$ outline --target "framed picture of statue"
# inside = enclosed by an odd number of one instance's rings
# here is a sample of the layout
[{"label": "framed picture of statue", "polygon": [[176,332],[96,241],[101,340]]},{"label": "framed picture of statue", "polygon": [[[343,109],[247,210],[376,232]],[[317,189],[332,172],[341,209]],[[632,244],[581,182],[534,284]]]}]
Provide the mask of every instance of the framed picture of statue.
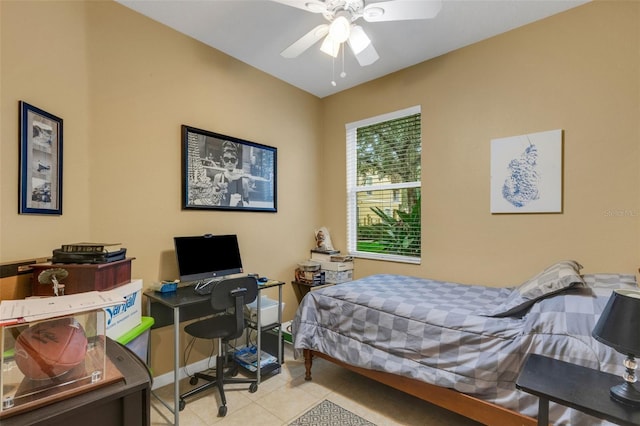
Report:
[{"label": "framed picture of statue", "polygon": [[248,211],[261,212],[277,212],[277,148],[184,125],[182,129],[182,209]]},{"label": "framed picture of statue", "polygon": [[63,120],[45,111],[23,101],[19,101],[20,115],[19,123],[20,133],[20,145],[19,158],[20,165],[19,186],[19,214],[35,214],[62,215],[62,168]]}]

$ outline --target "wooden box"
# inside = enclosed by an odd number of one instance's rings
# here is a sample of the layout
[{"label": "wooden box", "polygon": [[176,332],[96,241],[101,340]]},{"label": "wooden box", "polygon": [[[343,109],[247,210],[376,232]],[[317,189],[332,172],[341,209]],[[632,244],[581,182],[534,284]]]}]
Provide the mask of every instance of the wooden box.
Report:
[{"label": "wooden box", "polygon": [[134,258],[128,258],[123,260],[113,262],[97,264],[63,264],[41,263],[32,265],[33,270],[31,287],[33,296],[54,296],[52,284],[41,284],[38,278],[43,271],[58,268],[67,271],[68,277],[59,280],[60,284],[64,285],[64,294],[73,294],[91,291],[100,291],[109,290],[123,284],[131,282],[131,263]]}]

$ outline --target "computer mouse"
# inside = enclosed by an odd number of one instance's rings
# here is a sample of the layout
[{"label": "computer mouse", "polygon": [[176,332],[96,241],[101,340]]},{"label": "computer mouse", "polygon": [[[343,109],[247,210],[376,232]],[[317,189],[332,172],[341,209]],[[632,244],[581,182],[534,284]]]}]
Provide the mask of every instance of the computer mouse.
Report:
[{"label": "computer mouse", "polygon": [[258,282],[262,283],[266,283],[268,280],[268,278],[266,277],[260,277],[258,280]]}]

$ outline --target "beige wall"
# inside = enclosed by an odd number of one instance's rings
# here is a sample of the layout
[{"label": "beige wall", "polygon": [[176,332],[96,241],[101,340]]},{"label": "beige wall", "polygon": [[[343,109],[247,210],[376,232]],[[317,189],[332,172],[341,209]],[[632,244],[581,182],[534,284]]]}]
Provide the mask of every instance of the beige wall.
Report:
[{"label": "beige wall", "polygon": [[[313,230],[321,224],[319,202],[312,189],[320,186],[318,165],[321,103],[318,99],[113,2],[1,1],[2,95],[1,207],[0,262],[51,255],[51,249],[72,241],[120,241],[134,259],[132,275],[143,279],[146,285],[161,279],[178,278],[172,236],[211,233],[238,233],[245,270],[286,281],[291,280],[296,263],[304,258],[313,244]],[[184,124],[268,145],[278,148],[278,213],[181,211],[181,141],[180,126]],[[17,215],[18,101],[22,99],[64,119],[64,191],[63,216]],[[169,331],[154,332],[154,371],[159,374],[169,369],[170,351],[161,350],[171,344]],[[284,286],[285,318],[292,318],[297,304],[291,285]],[[205,343],[200,351],[208,354],[210,348]],[[273,299],[278,293],[270,290]]]},{"label": "beige wall", "polygon": [[[239,234],[245,269],[288,281],[313,242],[313,228],[328,225],[335,247],[345,250],[344,123],[419,104],[423,115],[423,258],[422,266],[357,260],[356,276],[386,271],[498,286],[517,283],[553,261],[571,257],[583,263],[586,271],[636,272],[639,256],[638,150],[640,139],[640,5],[635,2],[591,3],[322,100],[281,82],[219,52],[164,27],[113,2],[0,1],[0,6],[0,137],[0,262],[46,256],[59,244],[87,239],[121,241],[135,258],[133,274],[148,283],[177,276],[171,237],[206,232]],[[278,147],[278,214],[180,210],[180,128],[181,123]],[[489,210],[489,146],[492,138],[564,128],[564,214],[543,215],[490,215]],[[17,215],[18,101],[22,99],[64,119],[64,215],[57,217]],[[170,329],[154,332],[153,369],[158,375],[169,369]],[[285,285],[286,319],[292,316],[296,306],[291,285]]]},{"label": "beige wall", "polygon": [[[30,2],[0,1],[0,91],[0,189],[0,262],[4,262],[50,255],[51,250],[65,241],[77,241],[87,239],[90,233],[89,176],[90,94],[87,49],[88,36],[85,21],[86,6],[81,2],[68,2],[63,5],[50,2]],[[63,151],[63,216],[18,215],[18,171],[19,145],[18,128],[20,99],[64,119]]]},{"label": "beige wall", "polygon": [[[300,187],[316,187],[319,181],[316,165],[299,159],[317,156],[319,141],[319,100],[225,55],[116,4],[101,3],[91,8],[87,21],[92,30],[90,40],[93,50],[89,55],[92,90],[91,103],[94,133],[92,138],[90,159],[92,187],[103,188],[103,192],[91,191],[92,239],[123,241],[135,258],[135,271],[149,280],[177,276],[173,250],[173,236],[212,233],[235,233],[239,235],[245,270],[287,280],[298,257],[307,250],[313,239],[313,229],[319,218],[316,201],[311,193],[301,193]],[[181,124],[188,125],[268,145],[278,147],[278,213],[195,211],[181,211]],[[114,21],[118,23],[118,31],[113,31]],[[300,232],[283,232],[289,228]]]},{"label": "beige wall", "polygon": [[[379,272],[405,273],[455,281],[501,286],[517,284],[557,260],[568,258],[579,260],[588,272],[637,272],[640,256],[638,244],[640,209],[639,203],[640,83],[640,4],[636,2],[591,3],[476,44],[325,99],[324,158],[331,158],[323,172],[322,192],[325,204],[333,207],[324,211],[325,222],[332,231],[333,244],[345,248],[345,196],[335,189],[345,186],[345,123],[416,105],[422,105],[423,164],[423,261],[420,266],[357,260],[355,275],[363,276]],[[564,214],[490,215],[490,139],[564,128]]]}]

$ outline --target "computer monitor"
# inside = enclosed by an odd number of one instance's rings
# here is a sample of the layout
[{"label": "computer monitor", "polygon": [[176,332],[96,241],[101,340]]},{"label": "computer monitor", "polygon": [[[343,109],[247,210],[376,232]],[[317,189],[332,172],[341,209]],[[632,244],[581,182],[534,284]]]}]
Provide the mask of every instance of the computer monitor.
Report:
[{"label": "computer monitor", "polygon": [[192,236],[174,237],[174,241],[180,279],[182,282],[199,281],[209,280],[243,272],[242,263],[236,235],[215,235],[208,234],[200,236]]}]

